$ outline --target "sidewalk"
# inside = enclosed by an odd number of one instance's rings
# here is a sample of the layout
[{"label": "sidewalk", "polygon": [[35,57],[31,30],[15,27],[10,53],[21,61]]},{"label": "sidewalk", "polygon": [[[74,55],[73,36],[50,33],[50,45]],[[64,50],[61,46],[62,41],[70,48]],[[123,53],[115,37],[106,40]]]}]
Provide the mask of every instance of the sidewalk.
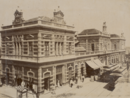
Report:
[{"label": "sidewalk", "polygon": [[[5,86],[0,87],[0,95],[2,95],[2,98],[16,98],[17,94],[17,92],[15,88],[14,87],[3,85]],[[74,86],[72,88],[68,85],[70,84],[66,84],[66,85],[56,89],[56,95],[54,96],[57,96],[61,94],[65,94],[63,93],[68,92],[74,89],[76,89],[77,85],[75,83]],[[51,98],[52,94],[49,92],[50,93],[41,94],[39,98]],[[90,82],[90,78],[85,78],[85,79],[82,85],[83,85]],[[36,98],[36,96],[34,94],[28,93],[28,98]],[[25,93],[22,98],[26,98]]]},{"label": "sidewalk", "polygon": [[[69,85],[69,84],[66,85],[56,89],[56,95],[53,96],[56,96],[61,94],[65,94],[63,93],[68,92],[72,90],[73,89],[77,89],[76,86],[77,88],[77,84],[73,84],[75,85],[71,88]],[[52,94],[50,93],[46,93],[48,94],[42,94],[41,93],[40,98],[51,98]],[[90,78],[85,78],[85,80],[82,85],[83,85],[90,82]]]}]

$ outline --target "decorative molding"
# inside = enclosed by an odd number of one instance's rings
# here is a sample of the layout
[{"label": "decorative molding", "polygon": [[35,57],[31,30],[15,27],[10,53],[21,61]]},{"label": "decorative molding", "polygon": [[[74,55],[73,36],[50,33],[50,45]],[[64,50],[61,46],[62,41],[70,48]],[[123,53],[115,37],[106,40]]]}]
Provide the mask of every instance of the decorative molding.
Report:
[{"label": "decorative molding", "polygon": [[51,70],[50,72],[47,68],[46,70],[43,74],[43,79],[44,77],[44,76],[46,73],[50,73],[51,76]]},{"label": "decorative molding", "polygon": [[5,68],[5,72],[6,72],[6,68],[7,70],[8,68],[10,73],[10,68],[8,66],[8,64]]},{"label": "decorative molding", "polygon": [[34,74],[33,75],[33,77],[35,77],[35,73],[30,69],[27,73],[27,76],[30,77],[29,74],[30,73]]}]

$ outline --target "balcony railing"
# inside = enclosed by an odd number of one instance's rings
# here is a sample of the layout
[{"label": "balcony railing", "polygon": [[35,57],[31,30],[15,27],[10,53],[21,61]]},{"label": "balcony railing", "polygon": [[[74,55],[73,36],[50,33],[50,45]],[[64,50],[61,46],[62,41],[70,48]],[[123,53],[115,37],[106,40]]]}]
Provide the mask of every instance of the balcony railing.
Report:
[{"label": "balcony railing", "polygon": [[11,25],[5,26],[2,27],[3,30],[16,28],[21,27],[31,26],[36,25],[40,25],[38,24],[45,26],[58,27],[65,29],[71,29],[75,28],[72,26],[70,26],[62,24],[52,22],[40,20],[35,20],[37,21],[25,22],[24,24],[24,22],[20,24]]},{"label": "balcony railing", "polygon": [[117,52],[125,51],[125,49],[121,49],[123,50],[113,50],[101,51],[97,51],[85,52],[76,52],[75,55],[78,56],[82,56],[85,55],[83,56],[87,55],[100,54],[105,54]]}]

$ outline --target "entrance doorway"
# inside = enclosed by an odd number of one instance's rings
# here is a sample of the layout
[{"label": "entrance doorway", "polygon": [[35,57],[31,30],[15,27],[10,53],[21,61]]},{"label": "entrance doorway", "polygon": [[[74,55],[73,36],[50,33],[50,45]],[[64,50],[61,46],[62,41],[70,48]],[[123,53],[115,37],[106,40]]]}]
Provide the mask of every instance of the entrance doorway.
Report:
[{"label": "entrance doorway", "polygon": [[50,73],[45,73],[44,76],[45,77],[44,80],[44,88],[45,90],[49,90],[50,88]]},{"label": "entrance doorway", "polygon": [[76,64],[75,69],[75,77],[79,76],[78,75],[78,66]]},{"label": "entrance doorway", "polygon": [[86,71],[87,77],[91,77],[94,73],[94,71],[87,63],[86,66]]},{"label": "entrance doorway", "polygon": [[50,86],[50,79],[49,78],[45,78],[44,81],[44,88],[45,90],[49,90]]},{"label": "entrance doorway", "polygon": [[69,81],[72,77],[72,67],[70,67],[68,73]]},{"label": "entrance doorway", "polygon": [[81,74],[83,77],[83,65],[81,68]]},{"label": "entrance doorway", "polygon": [[6,84],[9,84],[9,69],[6,68]]},{"label": "entrance doorway", "polygon": [[[60,85],[61,87],[62,83],[62,74],[57,74],[56,77],[56,85],[59,86]],[[59,81],[59,85],[58,83]]]}]

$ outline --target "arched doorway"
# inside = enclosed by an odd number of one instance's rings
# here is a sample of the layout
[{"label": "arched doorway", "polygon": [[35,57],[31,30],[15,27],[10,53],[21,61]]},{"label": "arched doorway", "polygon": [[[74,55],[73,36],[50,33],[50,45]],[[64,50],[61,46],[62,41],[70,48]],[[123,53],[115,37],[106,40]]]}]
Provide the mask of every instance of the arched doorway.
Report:
[{"label": "arched doorway", "polygon": [[6,83],[8,86],[9,82],[9,70],[10,69],[6,68]]},{"label": "arched doorway", "polygon": [[48,72],[44,74],[44,88],[45,90],[49,90],[50,88],[50,72]]},{"label": "arched doorway", "polygon": [[83,63],[81,66],[81,74],[83,77]]},{"label": "arched doorway", "polygon": [[79,76],[78,75],[78,65],[75,65],[75,77]]},{"label": "arched doorway", "polygon": [[94,71],[86,62],[86,71],[87,77],[91,77],[91,74],[92,76]]},{"label": "arched doorway", "polygon": [[57,66],[56,69],[56,85],[62,85],[62,67],[64,66]]},{"label": "arched doorway", "polygon": [[72,67],[69,67],[68,70],[68,75],[69,81],[72,77]]}]

